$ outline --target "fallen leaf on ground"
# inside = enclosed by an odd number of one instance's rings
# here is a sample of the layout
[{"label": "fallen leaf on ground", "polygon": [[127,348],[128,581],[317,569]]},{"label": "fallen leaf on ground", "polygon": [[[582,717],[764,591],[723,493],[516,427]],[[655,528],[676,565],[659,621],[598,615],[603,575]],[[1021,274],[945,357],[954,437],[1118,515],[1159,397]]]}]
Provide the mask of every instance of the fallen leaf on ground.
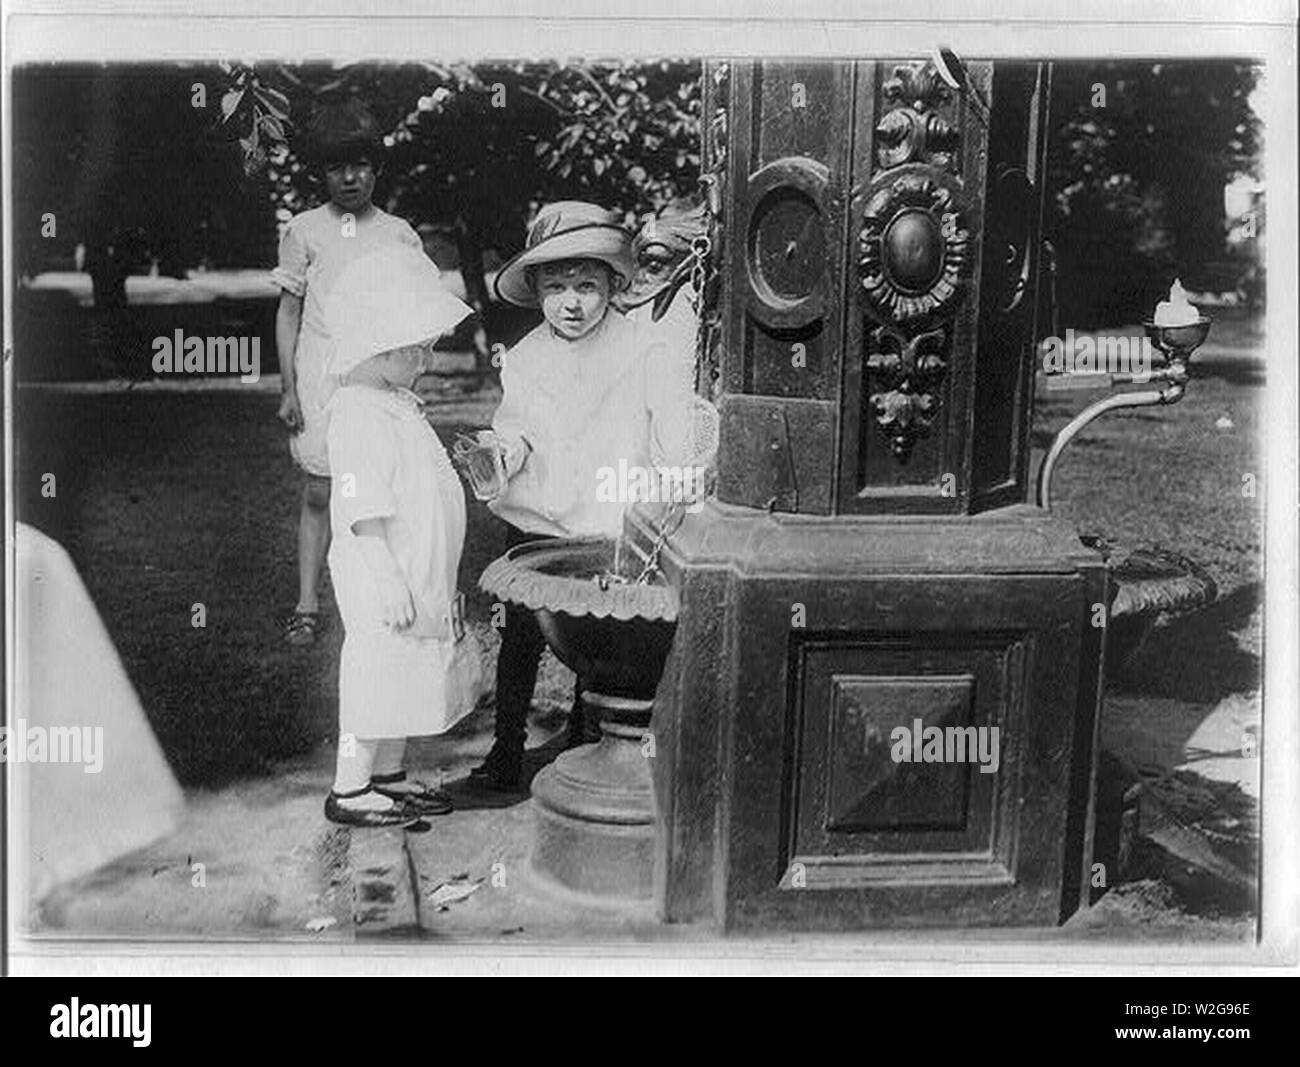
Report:
[{"label": "fallen leaf on ground", "polygon": [[475,892],[483,883],[479,880],[474,882],[441,883],[426,894],[432,904],[436,907],[441,909],[467,898]]}]

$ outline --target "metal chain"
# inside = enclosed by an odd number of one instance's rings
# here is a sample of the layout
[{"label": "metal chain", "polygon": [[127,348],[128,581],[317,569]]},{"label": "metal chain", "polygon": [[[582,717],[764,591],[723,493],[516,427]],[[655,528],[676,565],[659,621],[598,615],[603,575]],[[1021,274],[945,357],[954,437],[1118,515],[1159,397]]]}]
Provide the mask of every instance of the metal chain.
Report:
[{"label": "metal chain", "polygon": [[691,247],[693,262],[691,273],[692,300],[693,308],[698,315],[706,278],[706,272],[708,257],[712,248],[712,241],[706,233],[693,239]]},{"label": "metal chain", "polygon": [[[690,278],[692,308],[698,320],[695,357],[689,365],[688,391],[693,396],[697,396],[699,371],[701,364],[701,345],[707,338],[702,311],[705,288],[708,280],[709,256],[712,250],[712,242],[707,232],[694,238],[691,244],[692,264]],[[659,559],[668,539],[680,528],[687,512],[687,502],[683,499],[671,501],[661,518],[658,532],[635,584],[646,584],[659,569]],[[696,444],[694,420],[692,419],[690,445],[693,459]],[[705,201],[706,218],[711,220],[707,195]]]},{"label": "metal chain", "polygon": [[[653,574],[659,571],[659,559],[669,537],[676,532],[684,520],[687,506],[685,501],[679,500],[670,503],[662,518],[658,534],[646,559],[642,570],[633,584],[646,584]],[[676,521],[670,526],[668,519],[676,509]]]}]

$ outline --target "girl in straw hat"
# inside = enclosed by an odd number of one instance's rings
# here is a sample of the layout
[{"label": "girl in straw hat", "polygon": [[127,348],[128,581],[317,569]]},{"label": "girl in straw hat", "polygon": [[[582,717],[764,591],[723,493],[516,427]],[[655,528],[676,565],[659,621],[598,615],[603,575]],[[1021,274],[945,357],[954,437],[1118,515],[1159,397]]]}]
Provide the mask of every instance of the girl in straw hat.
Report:
[{"label": "girl in straw hat", "polygon": [[[597,535],[619,537],[627,502],[600,491],[621,463],[642,470],[681,462],[662,430],[679,422],[675,405],[651,372],[637,328],[609,304],[611,296],[626,287],[631,276],[630,235],[607,210],[586,202],[562,202],[543,207],[529,230],[526,249],[501,269],[494,283],[498,296],[511,303],[541,309],[544,321],[504,356],[501,374],[503,397],[493,421],[493,442],[502,452],[507,482],[488,506],[508,524],[507,543],[512,545],[540,537]],[[497,669],[495,742],[486,762],[470,776],[494,788],[517,788],[521,775],[527,714],[545,641],[530,610],[508,604]],[[568,743],[597,739],[582,718],[580,701],[576,692]]]},{"label": "girl in straw hat", "polygon": [[359,826],[395,825],[452,810],[446,796],[407,776],[402,765],[408,736],[442,733],[473,709],[478,658],[464,634],[456,583],[466,524],[463,489],[436,434],[423,417],[420,398],[409,388],[429,363],[430,341],[456,326],[471,310],[440,288],[437,268],[419,251],[394,246],[370,252],[341,273],[332,294],[328,317],[332,348],[328,369],[340,381],[328,404],[328,452],[332,481],[330,571],[345,629],[339,680],[340,740],[335,781],[324,811],[332,821]]}]

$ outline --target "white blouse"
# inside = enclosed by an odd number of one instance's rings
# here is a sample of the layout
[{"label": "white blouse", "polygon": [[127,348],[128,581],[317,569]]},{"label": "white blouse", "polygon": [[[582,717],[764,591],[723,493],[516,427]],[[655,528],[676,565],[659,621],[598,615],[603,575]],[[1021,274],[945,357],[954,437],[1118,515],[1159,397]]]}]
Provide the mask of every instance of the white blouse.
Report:
[{"label": "white blouse", "polygon": [[628,502],[598,491],[623,461],[629,470],[679,466],[685,461],[692,385],[681,371],[681,356],[664,331],[646,329],[611,308],[598,326],[575,342],[558,337],[544,321],[504,356],[502,371],[503,396],[492,426],[506,447],[511,478],[505,490],[488,505],[497,515],[526,532],[559,536],[619,536]]}]

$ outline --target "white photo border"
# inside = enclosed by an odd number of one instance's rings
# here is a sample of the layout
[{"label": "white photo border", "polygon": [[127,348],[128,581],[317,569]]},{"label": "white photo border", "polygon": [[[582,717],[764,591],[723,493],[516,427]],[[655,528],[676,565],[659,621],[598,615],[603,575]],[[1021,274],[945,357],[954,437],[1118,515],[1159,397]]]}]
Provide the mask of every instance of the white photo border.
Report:
[{"label": "white photo border", "polygon": [[[1043,2],[914,3],[906,20],[862,13],[861,2],[800,3],[792,16],[773,4],[722,2],[705,17],[689,0],[660,0],[654,18],[626,3],[568,0],[559,18],[554,3],[489,0],[453,5],[445,17],[429,13],[429,4],[377,2],[371,15],[333,0],[300,17],[295,4],[244,0],[136,3],[128,15],[106,0],[68,4],[29,2],[5,3],[3,125],[10,130],[12,68],[28,62],[160,62],[209,59],[389,61],[485,57],[794,56],[822,57],[924,55],[940,40],[967,56],[1014,58],[1246,58],[1264,64],[1265,168],[1269,202],[1267,338],[1270,354],[1264,401],[1265,583],[1260,938],[1256,945],[1097,943],[1022,931],[926,932],[922,937],[879,930],[868,934],[679,944],[514,946],[493,942],[447,945],[359,945],[347,951],[295,943],[52,941],[24,939],[5,912],[10,973],[84,975],[496,973],[684,973],[1093,974],[1242,974],[1295,966],[1300,950],[1300,759],[1297,495],[1297,204],[1286,192],[1297,188],[1295,4],[1273,1],[1233,6],[1196,0],[1075,4],[1070,21],[1059,20],[1060,5]],[[4,160],[6,591],[13,589],[12,382],[12,163],[6,143]],[[13,664],[13,598],[6,594],[6,663]],[[12,706],[12,672],[6,669],[7,705]]]}]

